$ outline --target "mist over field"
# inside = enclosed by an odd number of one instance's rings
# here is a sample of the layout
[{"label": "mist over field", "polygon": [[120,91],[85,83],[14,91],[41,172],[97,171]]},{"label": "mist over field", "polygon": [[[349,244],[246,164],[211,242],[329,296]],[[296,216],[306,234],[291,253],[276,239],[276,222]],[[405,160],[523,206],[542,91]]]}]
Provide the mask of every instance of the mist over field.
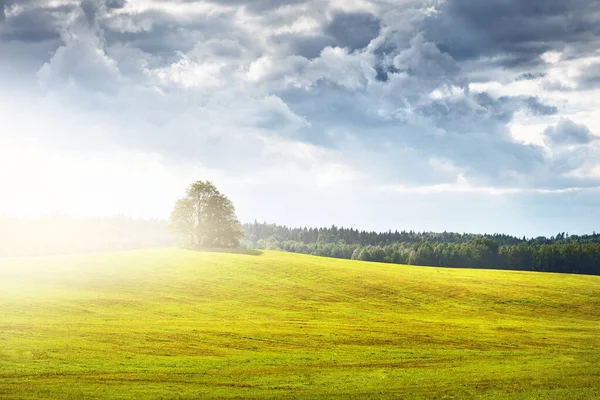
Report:
[{"label": "mist over field", "polygon": [[88,252],[114,251],[158,247],[170,246],[174,244],[173,238],[166,228],[166,221],[135,219],[124,217],[100,218],[78,218],[55,214],[36,218],[17,218],[0,215],[0,256],[34,256]]}]

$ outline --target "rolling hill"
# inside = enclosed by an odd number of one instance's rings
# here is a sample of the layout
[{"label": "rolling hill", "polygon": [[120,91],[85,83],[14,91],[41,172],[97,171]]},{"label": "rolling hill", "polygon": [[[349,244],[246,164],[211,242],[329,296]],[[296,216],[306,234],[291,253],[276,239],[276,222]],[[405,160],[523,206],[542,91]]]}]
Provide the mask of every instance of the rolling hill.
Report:
[{"label": "rolling hill", "polygon": [[600,277],[562,274],[404,266],[333,259],[267,251],[260,255],[202,252],[174,249],[160,249],[102,254],[0,259],[0,399],[85,398],[127,399],[266,398],[383,398],[600,399]]}]

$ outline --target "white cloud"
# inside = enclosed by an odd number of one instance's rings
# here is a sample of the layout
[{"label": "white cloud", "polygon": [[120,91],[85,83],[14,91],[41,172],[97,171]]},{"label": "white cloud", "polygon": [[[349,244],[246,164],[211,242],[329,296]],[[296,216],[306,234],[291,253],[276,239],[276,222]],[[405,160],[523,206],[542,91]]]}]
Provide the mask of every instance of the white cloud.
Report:
[{"label": "white cloud", "polygon": [[509,125],[510,132],[514,140],[527,144],[533,144],[541,146],[545,146],[543,131],[547,127],[546,123],[549,118],[545,118],[543,123],[540,118],[532,118],[527,115],[518,114]]},{"label": "white cloud", "polygon": [[542,60],[543,60],[548,63],[553,64],[557,64],[561,59],[562,54],[560,52],[554,51],[548,51],[541,55]]},{"label": "white cloud", "polygon": [[201,64],[191,62],[185,55],[178,62],[160,69],[155,72],[163,85],[176,84],[186,87],[216,88],[222,86],[226,83],[221,74],[221,69],[226,65],[218,62],[213,63],[209,62]]}]

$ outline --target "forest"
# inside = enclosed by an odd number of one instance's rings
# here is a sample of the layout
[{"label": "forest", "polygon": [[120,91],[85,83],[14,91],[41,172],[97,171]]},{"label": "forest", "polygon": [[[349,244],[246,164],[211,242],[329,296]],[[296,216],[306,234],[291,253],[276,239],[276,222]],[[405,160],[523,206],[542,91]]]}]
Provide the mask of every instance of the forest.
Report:
[{"label": "forest", "polygon": [[[562,232],[550,237],[519,237],[503,234],[491,234],[481,235],[468,233],[397,231],[375,232],[332,226],[328,228],[294,228],[273,224],[255,222],[242,225],[242,237],[238,246],[243,248],[276,250],[336,258],[412,265],[538,271],[600,275],[600,234],[572,235]],[[32,219],[25,219],[0,216],[0,256],[40,255],[122,250],[169,246],[174,244],[173,238],[167,229],[167,222],[159,220],[147,220],[123,217],[101,218],[74,218],[61,215],[54,215]]]},{"label": "forest", "polygon": [[329,257],[402,264],[432,266],[538,271],[600,275],[600,234],[580,235],[573,235],[563,232],[551,237],[521,238],[504,234],[481,235],[465,233],[445,232],[440,233],[404,231],[370,232],[333,226],[329,228],[293,228],[272,224],[255,222],[242,225],[246,236],[241,245],[248,248],[271,249]]}]

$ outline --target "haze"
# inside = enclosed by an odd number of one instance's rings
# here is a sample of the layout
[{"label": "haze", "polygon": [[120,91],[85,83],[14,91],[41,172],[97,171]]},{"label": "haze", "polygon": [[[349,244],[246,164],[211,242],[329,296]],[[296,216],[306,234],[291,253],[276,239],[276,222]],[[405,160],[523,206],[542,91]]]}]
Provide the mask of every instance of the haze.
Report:
[{"label": "haze", "polygon": [[0,0],[0,183],[0,213],[23,216],[60,212],[78,216],[123,215],[166,219],[173,204],[192,180],[213,179],[235,204],[241,221],[263,220],[280,224],[319,226],[335,224],[375,230],[393,229],[508,233],[528,236],[592,232],[600,221],[600,29],[600,3],[592,1],[391,1],[210,1],[174,2],[141,0],[27,1]]}]

